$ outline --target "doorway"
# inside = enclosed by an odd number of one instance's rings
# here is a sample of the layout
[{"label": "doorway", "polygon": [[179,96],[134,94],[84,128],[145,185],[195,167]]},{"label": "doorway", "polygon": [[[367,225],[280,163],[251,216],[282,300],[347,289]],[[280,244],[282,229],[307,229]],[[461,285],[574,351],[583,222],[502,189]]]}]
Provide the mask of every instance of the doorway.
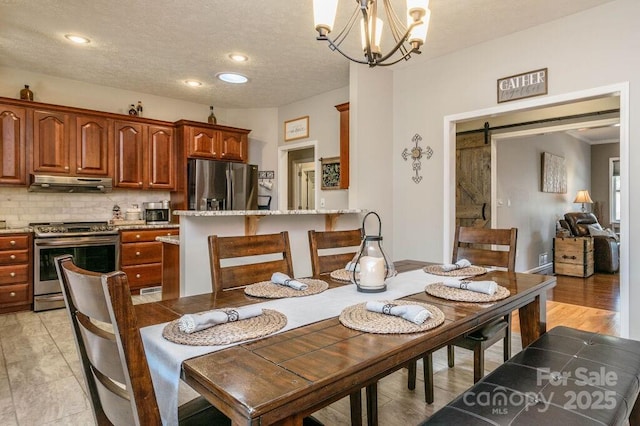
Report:
[{"label": "doorway", "polygon": [[295,144],[291,144],[283,145],[278,148],[278,170],[279,174],[282,178],[278,180],[278,201],[277,205],[279,210],[314,210],[317,203],[317,193],[316,189],[318,186],[316,169],[319,159],[317,156],[317,141],[309,141]]},{"label": "doorway", "polygon": [[[533,98],[474,111],[444,117],[444,155],[445,159],[444,170],[444,201],[443,258],[447,258],[451,250],[451,244],[455,227],[456,149],[456,131],[458,124],[474,120],[499,117],[516,112],[525,112],[548,107],[565,105],[597,98],[611,96],[619,96],[620,124],[620,224],[620,233],[622,241],[628,241],[629,202],[628,176],[629,170],[629,84],[627,82],[565,94],[540,98]],[[629,337],[629,248],[626,243],[620,246],[620,257],[621,261],[620,272],[620,320],[622,337]]]}]

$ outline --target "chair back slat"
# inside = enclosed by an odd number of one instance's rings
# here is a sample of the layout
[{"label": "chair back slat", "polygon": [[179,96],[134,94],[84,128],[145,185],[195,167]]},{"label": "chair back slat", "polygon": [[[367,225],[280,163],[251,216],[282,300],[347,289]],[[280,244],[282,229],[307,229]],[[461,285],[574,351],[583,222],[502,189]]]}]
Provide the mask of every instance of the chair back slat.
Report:
[{"label": "chair back slat", "polygon": [[481,266],[486,266],[501,267],[513,272],[515,268],[517,236],[517,228],[503,229],[493,229],[469,227],[462,227],[458,226],[455,232],[452,261],[455,262],[463,258],[468,260],[473,264]]},{"label": "chair back slat", "polygon": [[[294,272],[292,263],[288,233],[287,231],[276,234],[271,234],[240,236],[220,237],[211,234],[208,239],[209,243],[210,265],[213,291],[217,292],[262,281],[269,281],[273,272],[281,272],[293,277]],[[226,259],[225,266],[221,263]]]},{"label": "chair back slat", "polygon": [[126,274],[122,272],[114,272],[103,275],[81,269],[74,264],[72,256],[66,255],[55,258],[56,266],[82,367],[97,425],[159,425],[161,421],[142,341],[138,328]]},{"label": "chair back slat", "polygon": [[[340,269],[345,267],[348,262],[352,260],[361,243],[362,237],[360,228],[355,230],[335,231],[321,231],[309,230],[308,232],[312,269],[314,276]],[[333,249],[340,249],[338,253]]]}]

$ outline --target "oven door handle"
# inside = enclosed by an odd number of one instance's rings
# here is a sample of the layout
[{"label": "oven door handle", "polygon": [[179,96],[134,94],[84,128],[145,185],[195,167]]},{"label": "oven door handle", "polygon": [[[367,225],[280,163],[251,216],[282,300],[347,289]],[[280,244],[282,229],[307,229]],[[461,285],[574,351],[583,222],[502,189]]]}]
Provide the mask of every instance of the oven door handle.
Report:
[{"label": "oven door handle", "polygon": [[119,238],[115,237],[90,237],[88,238],[66,238],[58,239],[58,238],[49,240],[47,239],[39,239],[34,242],[37,247],[58,247],[62,246],[66,247],[83,246],[91,246],[100,245],[117,244]]},{"label": "oven door handle", "polygon": [[60,294],[50,295],[44,295],[36,296],[38,300],[43,301],[49,302],[64,301],[64,297],[61,292]]}]

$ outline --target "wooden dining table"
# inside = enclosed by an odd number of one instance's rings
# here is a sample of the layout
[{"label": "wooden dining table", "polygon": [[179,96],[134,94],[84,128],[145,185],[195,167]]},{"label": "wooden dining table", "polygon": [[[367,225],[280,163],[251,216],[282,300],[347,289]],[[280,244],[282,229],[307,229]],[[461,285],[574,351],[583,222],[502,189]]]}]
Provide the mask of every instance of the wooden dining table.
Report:
[{"label": "wooden dining table", "polygon": [[[182,364],[182,379],[231,419],[234,425],[301,425],[304,418],[316,411],[348,395],[357,394],[364,386],[374,390],[377,381],[427,353],[446,345],[454,339],[494,319],[518,310],[523,348],[546,332],[546,292],[557,284],[554,276],[500,271],[491,271],[475,279],[494,281],[511,292],[507,298],[489,303],[455,302],[431,296],[424,291],[402,298],[406,300],[428,303],[440,309],[445,315],[445,323],[428,331],[408,334],[378,334],[359,331],[343,326],[337,316],[186,360]],[[247,295],[241,289],[226,291],[218,295],[206,294],[144,304],[135,306],[140,328],[174,320],[182,315],[227,307],[237,307],[257,303],[262,300]],[[406,260],[394,263],[399,273],[422,268],[429,263]],[[328,275],[321,277],[332,288],[350,284],[332,280]]]}]

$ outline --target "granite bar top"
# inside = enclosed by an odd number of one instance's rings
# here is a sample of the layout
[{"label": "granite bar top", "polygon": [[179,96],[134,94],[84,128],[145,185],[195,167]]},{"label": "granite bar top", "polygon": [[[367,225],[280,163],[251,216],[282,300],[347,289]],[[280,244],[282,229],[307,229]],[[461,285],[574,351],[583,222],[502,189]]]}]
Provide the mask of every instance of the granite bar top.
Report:
[{"label": "granite bar top", "polygon": [[194,217],[209,216],[264,216],[287,215],[313,215],[336,214],[348,214],[363,213],[367,210],[357,209],[336,209],[334,210],[288,210],[284,211],[276,210],[237,210],[215,211],[179,210],[173,211],[173,214],[177,216],[190,216]]},{"label": "granite bar top", "polygon": [[179,245],[180,244],[180,240],[179,236],[175,235],[177,236],[160,236],[156,237],[156,241],[160,241],[161,242],[175,245]]}]

